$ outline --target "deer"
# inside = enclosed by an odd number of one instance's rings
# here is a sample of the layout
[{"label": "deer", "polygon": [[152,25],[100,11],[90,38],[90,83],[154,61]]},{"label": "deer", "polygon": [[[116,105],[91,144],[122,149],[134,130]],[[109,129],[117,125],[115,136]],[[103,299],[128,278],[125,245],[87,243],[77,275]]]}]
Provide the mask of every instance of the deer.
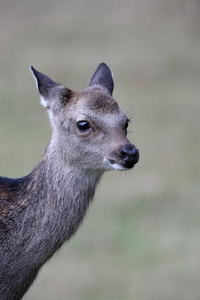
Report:
[{"label": "deer", "polygon": [[64,243],[71,238],[82,222],[88,207],[92,200],[97,186],[104,172],[111,170],[131,170],[139,159],[139,150],[127,138],[127,128],[130,121],[126,114],[122,111],[112,96],[114,85],[113,75],[109,66],[102,62],[93,74],[89,84],[85,90],[78,92],[73,91],[54,81],[49,77],[38,71],[34,67],[30,67],[40,95],[40,102],[47,109],[52,128],[52,134],[50,140],[41,160],[31,173],[24,177],[15,179],[0,176],[0,300],[18,300],[22,298],[35,279],[40,269]]}]

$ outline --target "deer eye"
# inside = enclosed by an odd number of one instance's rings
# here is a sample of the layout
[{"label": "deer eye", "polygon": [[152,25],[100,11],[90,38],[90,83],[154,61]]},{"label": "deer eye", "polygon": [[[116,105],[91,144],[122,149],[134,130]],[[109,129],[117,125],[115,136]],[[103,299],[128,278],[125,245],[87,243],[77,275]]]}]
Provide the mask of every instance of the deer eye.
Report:
[{"label": "deer eye", "polygon": [[127,119],[125,125],[125,129],[127,129],[129,125],[129,121],[130,123],[129,119]]},{"label": "deer eye", "polygon": [[127,129],[129,125],[130,120],[128,119],[127,119],[125,124],[124,127],[126,136],[127,134]]},{"label": "deer eye", "polygon": [[81,131],[87,131],[91,129],[91,126],[89,122],[87,121],[81,120],[83,121],[78,121],[77,124],[77,128]]}]

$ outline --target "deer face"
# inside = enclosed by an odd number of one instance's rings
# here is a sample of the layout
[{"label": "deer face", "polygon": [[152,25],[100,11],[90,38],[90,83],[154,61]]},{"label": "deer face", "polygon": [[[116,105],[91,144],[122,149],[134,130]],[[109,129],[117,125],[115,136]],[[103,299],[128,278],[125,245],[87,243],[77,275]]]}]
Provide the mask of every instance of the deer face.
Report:
[{"label": "deer face", "polygon": [[114,85],[111,71],[107,65],[101,64],[93,75],[89,86],[85,91],[79,92],[73,92],[54,82],[46,76],[38,72],[32,68],[41,96],[41,103],[47,108],[52,123],[53,131],[52,139],[54,139],[60,153],[61,160],[64,160],[66,164],[73,167],[94,170],[96,169],[104,171],[113,169],[118,170],[126,170],[131,168],[139,161],[139,151],[127,138],[127,129],[129,121],[126,115],[119,107],[117,103],[112,97],[112,93]]},{"label": "deer face", "polygon": [[138,161],[139,157],[139,153],[135,146],[127,139],[127,129],[129,121],[126,115],[119,107],[116,101],[102,90],[98,88],[91,89],[78,93],[74,93],[71,103],[67,105],[65,111],[59,119],[62,119],[62,136],[63,148],[70,144],[69,148],[71,152],[66,154],[68,159],[67,163],[77,167],[93,169],[108,170],[114,169],[121,170],[126,170],[133,167]]}]

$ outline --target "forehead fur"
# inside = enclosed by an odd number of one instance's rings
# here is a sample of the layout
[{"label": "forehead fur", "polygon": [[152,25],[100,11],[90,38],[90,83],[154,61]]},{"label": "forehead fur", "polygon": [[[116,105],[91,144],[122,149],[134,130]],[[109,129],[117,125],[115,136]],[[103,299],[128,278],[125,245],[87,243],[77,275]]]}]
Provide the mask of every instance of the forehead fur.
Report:
[{"label": "forehead fur", "polygon": [[110,96],[101,89],[97,88],[92,88],[94,89],[89,89],[79,93],[81,99],[85,99],[85,103],[88,108],[93,111],[104,114],[108,113],[119,112],[119,107],[116,101]]}]

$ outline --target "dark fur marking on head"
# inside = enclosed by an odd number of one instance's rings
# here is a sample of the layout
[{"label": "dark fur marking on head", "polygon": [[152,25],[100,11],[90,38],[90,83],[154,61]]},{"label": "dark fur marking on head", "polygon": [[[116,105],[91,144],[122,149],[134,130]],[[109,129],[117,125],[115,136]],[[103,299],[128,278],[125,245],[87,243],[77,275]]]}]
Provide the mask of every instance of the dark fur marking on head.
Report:
[{"label": "dark fur marking on head", "polygon": [[61,93],[60,100],[61,98],[61,103],[65,105],[69,103],[73,97],[74,93],[73,91],[67,88],[64,88],[62,92]]},{"label": "dark fur marking on head", "polygon": [[94,90],[86,91],[87,94],[85,95],[88,100],[87,99],[87,104],[90,109],[99,113],[105,114],[106,113],[110,113],[117,112],[119,111],[119,107],[117,103],[112,97],[105,93],[102,89],[96,88],[92,89]]}]

